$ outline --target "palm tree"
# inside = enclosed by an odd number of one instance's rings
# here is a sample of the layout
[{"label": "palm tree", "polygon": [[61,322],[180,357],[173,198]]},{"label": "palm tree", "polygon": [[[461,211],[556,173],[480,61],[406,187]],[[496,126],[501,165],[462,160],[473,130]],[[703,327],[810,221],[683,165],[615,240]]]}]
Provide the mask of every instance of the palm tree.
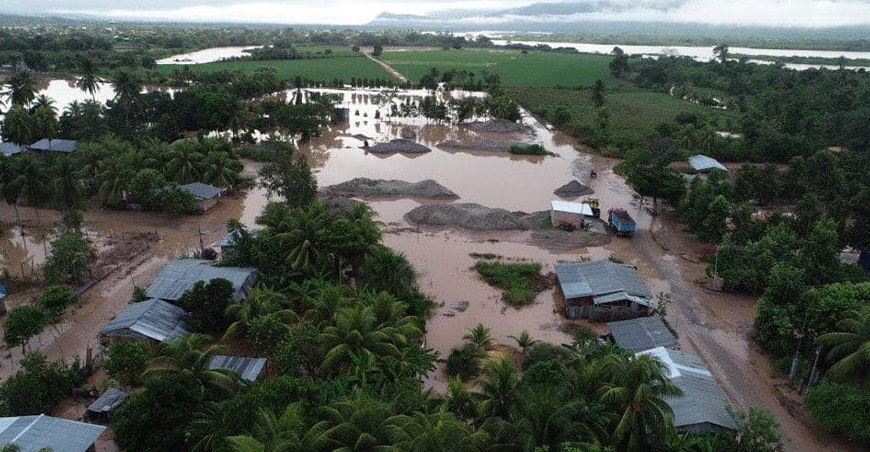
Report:
[{"label": "palm tree", "polygon": [[270,411],[260,408],[253,435],[240,435],[227,438],[232,450],[236,452],[290,452],[310,450],[312,439],[306,435],[302,435],[302,431],[305,427],[301,404],[294,403],[287,406],[283,414],[279,417]]},{"label": "palm tree", "polygon": [[729,46],[726,44],[718,44],[713,49],[713,54],[718,57],[721,63],[726,63],[729,53]]},{"label": "palm tree", "polygon": [[43,95],[38,95],[30,109],[33,121],[33,128],[32,133],[34,137],[45,138],[54,138],[57,125],[57,110],[54,105],[54,101]]},{"label": "palm tree", "polygon": [[326,234],[327,208],[322,202],[315,202],[309,206],[296,209],[286,222],[279,226],[279,232],[276,236],[279,240],[284,251],[285,260],[292,269],[308,271],[313,269],[323,258],[320,250],[320,246]]},{"label": "palm tree", "polygon": [[837,327],[839,331],[827,333],[818,337],[817,342],[830,348],[826,355],[827,362],[834,363],[827,371],[825,376],[838,381],[845,381],[866,382],[870,381],[870,308],[865,308],[862,312],[851,311],[846,314],[846,318],[837,323]]},{"label": "palm tree", "polygon": [[401,336],[397,335],[394,329],[389,327],[385,328],[380,327],[371,308],[358,304],[352,307],[340,309],[334,316],[334,325],[326,327],[320,335],[320,340],[328,350],[321,367],[321,371],[328,371],[340,368],[349,368],[353,357],[358,357],[367,353],[375,356],[382,355],[399,355],[399,350],[393,342],[401,342]]},{"label": "palm tree", "polygon": [[476,452],[486,450],[488,435],[482,431],[476,431],[470,426],[442,407],[437,413],[429,415],[417,411],[412,416],[402,415],[393,416],[388,421],[388,428],[394,445],[403,452]]},{"label": "palm tree", "polygon": [[661,438],[673,430],[673,411],[662,397],[682,395],[682,391],[667,378],[663,364],[655,358],[648,355],[641,355],[634,357],[622,358],[614,356],[605,358],[604,370],[607,380],[600,389],[600,400],[611,407],[618,413],[622,413],[612,435],[612,439],[617,451],[636,452],[648,450],[648,435],[650,431],[659,433]]},{"label": "palm tree", "polygon": [[104,160],[98,164],[97,172],[98,193],[102,199],[104,204],[111,206],[120,205],[124,201],[127,187],[130,181],[135,175],[134,171],[119,157]]},{"label": "palm tree", "polygon": [[476,346],[478,349],[482,350],[492,345],[493,340],[489,328],[480,323],[479,323],[474,327],[465,331],[467,331],[463,338],[463,339]]},{"label": "palm tree", "polygon": [[205,170],[202,177],[204,182],[221,187],[230,187],[234,185],[236,181],[236,176],[240,170],[239,166],[242,165],[238,161],[232,158],[228,152],[215,151],[208,153],[205,159],[204,166]]},{"label": "palm tree", "polygon": [[0,161],[2,164],[2,171],[0,171],[0,190],[6,203],[12,205],[15,211],[19,230],[19,235],[23,235],[22,224],[18,207],[18,203],[21,197],[22,189],[24,182],[21,176],[22,172],[21,167],[21,159],[12,159],[4,157]]},{"label": "palm tree", "polygon": [[112,84],[115,92],[115,100],[120,101],[129,101],[133,99],[142,92],[142,81],[138,74],[126,69],[120,69],[114,73]]},{"label": "palm tree", "polygon": [[22,144],[31,144],[33,141],[33,123],[30,112],[25,108],[16,105],[9,109],[3,122],[2,133],[5,140],[15,143]]},{"label": "palm tree", "polygon": [[387,421],[392,411],[389,404],[374,399],[365,395],[361,394],[352,399],[336,402],[321,408],[321,414],[324,419],[313,426],[307,434],[311,440],[312,450],[323,450],[337,452],[398,452],[403,450],[391,445]]},{"label": "palm tree", "polygon": [[239,376],[229,369],[209,369],[214,356],[226,353],[226,347],[217,345],[209,345],[211,338],[205,335],[195,333],[178,337],[167,343],[162,344],[158,350],[155,358],[150,361],[148,367],[142,375],[146,378],[158,377],[169,374],[185,374],[190,376],[199,383],[202,391],[211,390],[227,393],[233,392],[239,385]]},{"label": "palm tree", "polygon": [[478,396],[481,400],[479,407],[479,411],[482,417],[499,417],[507,419],[514,401],[514,394],[519,380],[513,359],[507,356],[500,358],[499,360],[488,360],[481,371],[481,376],[476,379],[475,383],[479,389]]},{"label": "palm tree", "polygon": [[257,286],[251,290],[245,300],[240,303],[231,304],[226,309],[225,316],[234,320],[226,330],[225,337],[242,337],[245,333],[249,321],[260,316],[272,315],[287,325],[294,323],[299,319],[296,313],[288,308],[288,302],[285,296],[279,292],[274,291],[262,286]]},{"label": "palm tree", "polygon": [[48,194],[47,188],[49,183],[49,177],[43,165],[43,161],[32,154],[28,153],[20,158],[19,176],[22,180],[21,185],[21,195],[33,206],[38,226],[40,222],[39,217],[38,206],[43,202]]},{"label": "palm tree", "polygon": [[401,336],[400,342],[406,343],[415,341],[422,333],[419,327],[419,318],[407,315],[407,305],[386,292],[380,292],[373,296],[366,293],[360,295],[361,300],[365,304],[371,307],[376,319],[379,328],[392,328],[396,334]]},{"label": "palm tree", "polygon": [[595,81],[592,89],[592,93],[591,97],[593,105],[596,109],[603,107],[605,103],[606,91],[606,87],[603,80],[599,79]]},{"label": "palm tree", "polygon": [[200,163],[204,157],[200,153],[181,145],[176,145],[171,159],[167,164],[166,172],[169,178],[178,183],[183,184],[198,181],[200,174]]},{"label": "palm tree", "polygon": [[532,338],[527,330],[523,330],[519,337],[513,336],[507,336],[511,339],[514,340],[524,353],[529,347],[530,347],[536,344],[538,341]]},{"label": "palm tree", "polygon": [[6,82],[9,86],[7,93],[8,103],[13,106],[26,107],[33,101],[36,96],[37,90],[38,92],[36,78],[29,72],[23,71],[12,74]]},{"label": "palm tree", "polygon": [[81,77],[77,81],[75,85],[83,91],[90,93],[94,102],[96,102],[95,97],[95,93],[100,87],[104,80],[98,76],[98,70],[93,60],[86,57],[80,60],[79,69],[81,73]]}]

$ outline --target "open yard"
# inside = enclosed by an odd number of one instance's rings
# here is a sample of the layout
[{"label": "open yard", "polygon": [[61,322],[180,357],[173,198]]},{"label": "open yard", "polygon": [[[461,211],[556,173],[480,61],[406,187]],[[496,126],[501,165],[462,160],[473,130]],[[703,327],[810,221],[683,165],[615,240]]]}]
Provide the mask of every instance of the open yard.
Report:
[{"label": "open yard", "polygon": [[221,62],[191,65],[159,65],[157,70],[168,75],[177,69],[189,68],[194,71],[205,72],[228,71],[238,71],[253,72],[259,67],[270,66],[277,68],[279,78],[291,79],[298,75],[305,78],[318,81],[328,82],[336,79],[348,81],[352,78],[361,79],[373,79],[392,80],[391,76],[377,64],[360,54],[356,56],[340,56],[328,58],[322,58],[295,60],[237,61]]},{"label": "open yard", "polygon": [[608,78],[610,57],[601,55],[531,51],[525,54],[519,51],[495,50],[413,50],[384,52],[381,58],[415,83],[434,66],[442,71],[453,69],[478,73],[485,69],[501,74],[502,85],[520,87],[569,86],[590,86],[598,79]]}]

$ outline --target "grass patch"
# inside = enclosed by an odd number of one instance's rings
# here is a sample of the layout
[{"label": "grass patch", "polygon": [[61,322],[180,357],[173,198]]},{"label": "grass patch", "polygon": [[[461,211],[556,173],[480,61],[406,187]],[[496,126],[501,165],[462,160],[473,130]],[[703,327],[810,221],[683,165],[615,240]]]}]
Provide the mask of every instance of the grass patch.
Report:
[{"label": "grass patch", "polygon": [[156,71],[167,76],[177,69],[189,68],[195,72],[217,72],[221,71],[240,72],[253,72],[262,67],[276,67],[278,78],[290,80],[298,75],[306,79],[327,82],[338,80],[348,81],[352,78],[361,79],[379,79],[393,81],[392,77],[381,66],[362,55],[356,56],[348,56],[294,60],[238,61],[232,61],[190,65],[158,65]]},{"label": "grass patch", "polygon": [[492,253],[481,253],[471,252],[473,253],[469,253],[469,256],[475,259],[493,260],[501,258],[502,256]]},{"label": "grass patch", "polygon": [[546,279],[541,273],[542,266],[538,263],[510,263],[487,261],[476,262],[475,268],[484,280],[491,285],[502,289],[502,300],[513,306],[520,306],[529,304],[533,302],[537,293],[547,288],[548,284]]},{"label": "grass patch", "polygon": [[519,51],[499,50],[465,49],[461,50],[430,50],[385,52],[381,58],[415,83],[434,66],[442,73],[450,69],[479,73],[485,69],[500,74],[503,86],[529,87],[558,86],[591,86],[598,79],[608,79],[611,56],[573,53],[566,53],[531,51],[525,54]]},{"label": "grass patch", "polygon": [[545,149],[542,145],[538,144],[531,144],[527,145],[512,145],[509,150],[510,154],[525,155],[551,156],[555,155]]}]

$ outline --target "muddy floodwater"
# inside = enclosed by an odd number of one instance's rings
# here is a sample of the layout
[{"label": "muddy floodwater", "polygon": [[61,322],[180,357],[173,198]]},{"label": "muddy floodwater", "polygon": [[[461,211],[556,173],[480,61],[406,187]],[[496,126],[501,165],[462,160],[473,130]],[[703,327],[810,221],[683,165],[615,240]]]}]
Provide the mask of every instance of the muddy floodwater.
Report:
[{"label": "muddy floodwater", "polygon": [[260,46],[231,46],[229,47],[222,47],[210,48],[183,54],[178,54],[162,59],[156,61],[156,64],[201,64],[215,62],[230,58],[240,57],[248,55],[245,51],[256,48]]}]

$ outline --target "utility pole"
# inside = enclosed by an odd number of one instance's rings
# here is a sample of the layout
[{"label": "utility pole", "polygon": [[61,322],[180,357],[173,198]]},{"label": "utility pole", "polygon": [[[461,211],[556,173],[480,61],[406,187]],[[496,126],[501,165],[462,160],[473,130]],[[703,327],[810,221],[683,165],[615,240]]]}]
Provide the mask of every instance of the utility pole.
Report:
[{"label": "utility pole", "polygon": [[203,234],[202,232],[200,223],[198,223],[198,232],[200,245],[200,249],[201,253],[204,252],[205,249],[203,239]]}]

